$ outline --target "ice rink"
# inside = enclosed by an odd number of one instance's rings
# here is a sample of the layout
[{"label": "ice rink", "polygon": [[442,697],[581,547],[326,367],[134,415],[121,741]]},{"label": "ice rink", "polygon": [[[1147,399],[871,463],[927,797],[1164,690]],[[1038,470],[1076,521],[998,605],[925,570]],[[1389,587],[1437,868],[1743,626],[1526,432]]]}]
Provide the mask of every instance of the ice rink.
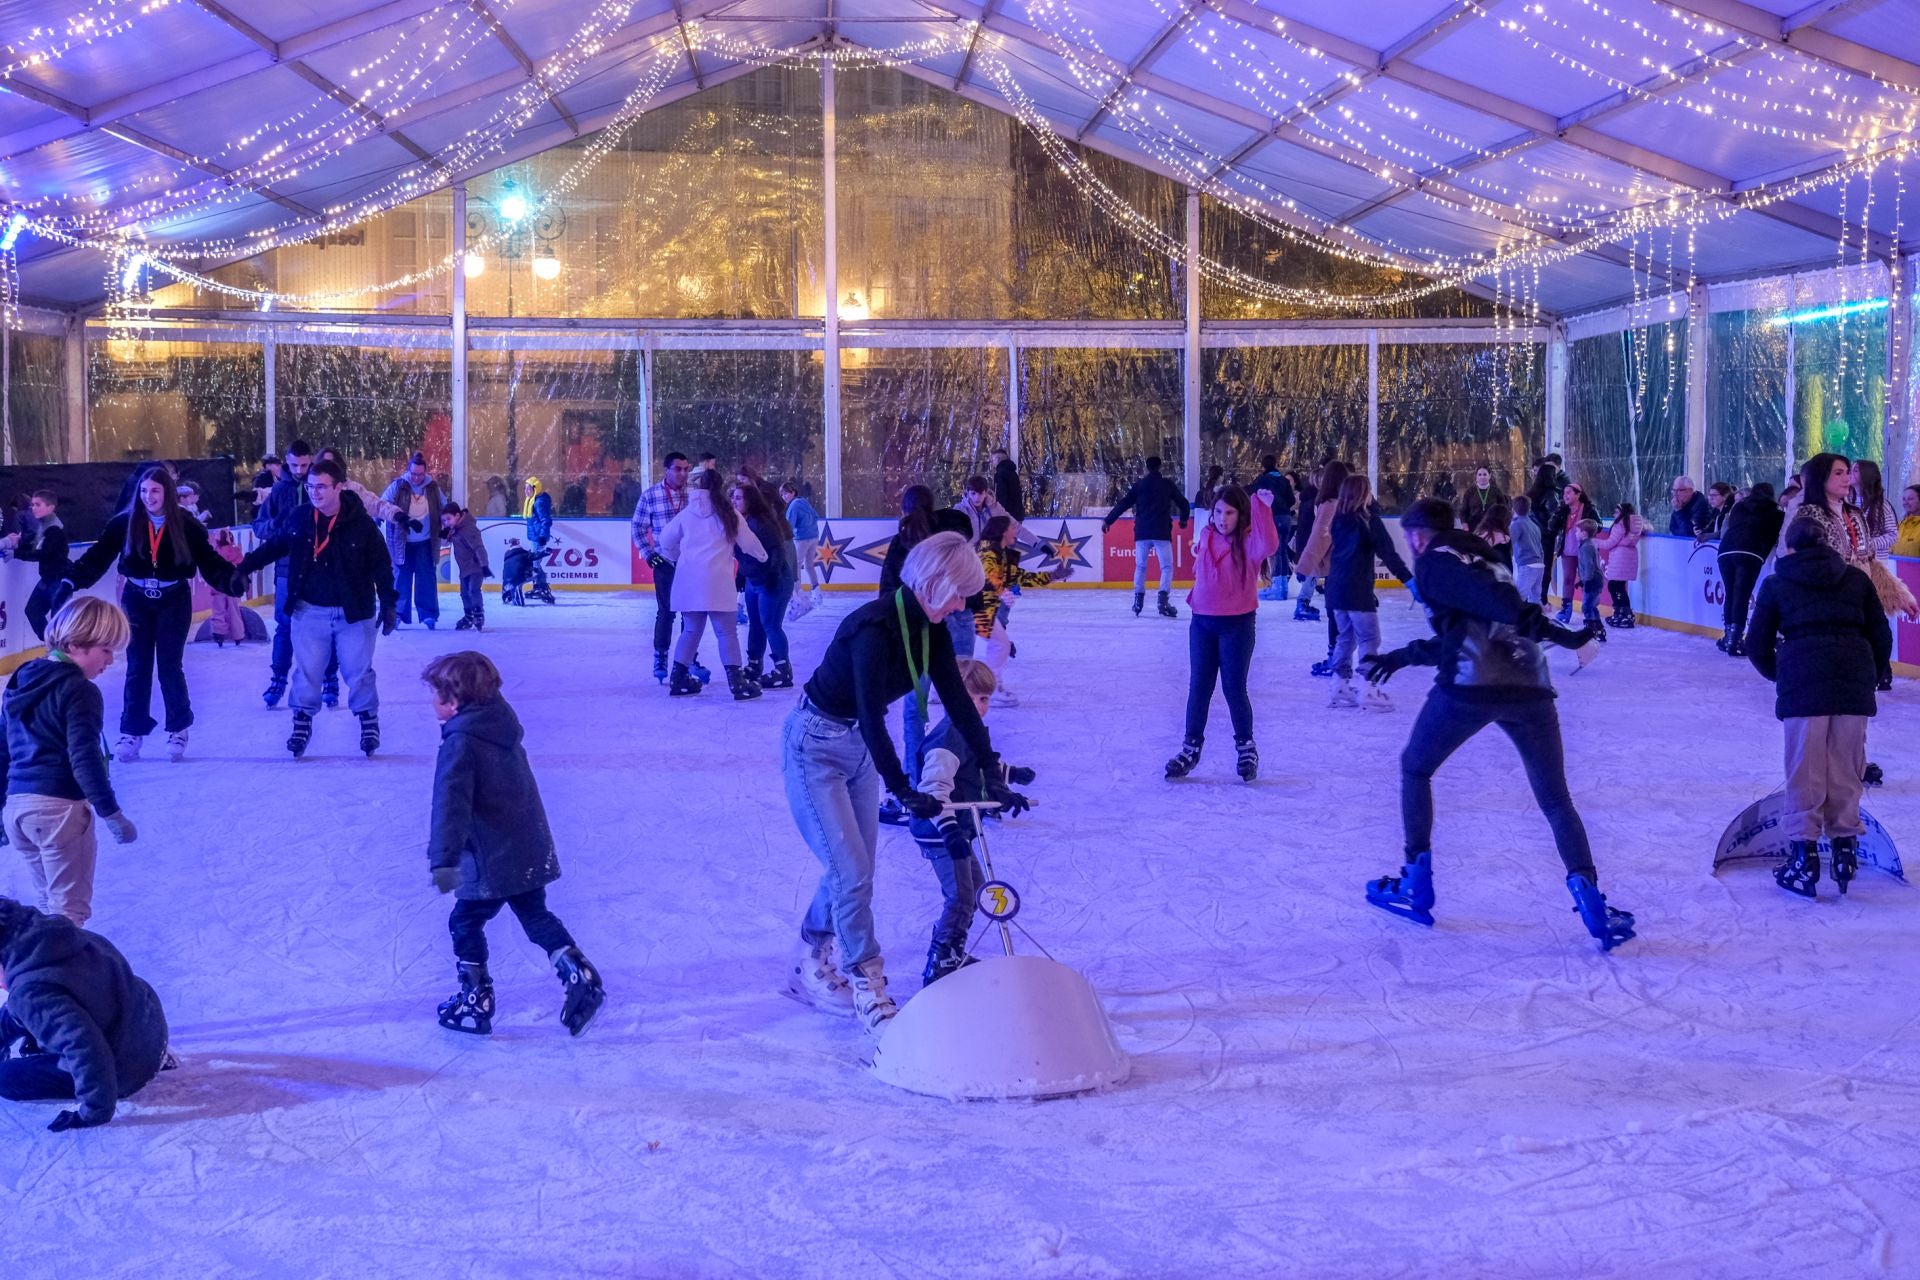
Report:
[{"label": "ice rink", "polygon": [[[181,1060],[98,1131],[48,1134],[53,1106],[0,1106],[6,1218],[0,1273],[10,1276],[908,1277],[1893,1276],[1920,1274],[1920,891],[1866,869],[1849,898],[1791,899],[1755,864],[1711,875],[1713,846],[1731,816],[1782,778],[1771,686],[1704,640],[1648,629],[1616,636],[1592,669],[1557,677],[1574,793],[1589,824],[1604,890],[1639,917],[1640,938],[1605,956],[1582,930],[1509,743],[1489,733],[1436,779],[1438,926],[1429,932],[1367,907],[1362,882],[1400,864],[1397,756],[1432,673],[1401,673],[1391,714],[1327,709],[1328,682],[1307,675],[1326,633],[1265,604],[1253,677],[1263,778],[1237,782],[1223,705],[1195,777],[1169,785],[1160,770],[1180,742],[1188,624],[1130,616],[1118,591],[1030,591],[1014,610],[1016,708],[988,721],[1005,754],[1039,770],[1034,809],[994,840],[997,869],[1025,891],[1024,926],[1095,984],[1133,1061],[1133,1080],[1107,1095],[1039,1103],[955,1104],[898,1093],[859,1069],[860,1033],[778,994],[817,864],[796,836],[780,787],[776,736],[794,693],[736,705],[720,689],[672,702],[649,676],[649,596],[564,594],[556,608],[500,609],[484,638],[524,724],[565,868],[549,899],[604,974],[611,999],[587,1037],[571,1041],[558,1023],[559,985],[508,915],[491,926],[501,1014],[491,1041],[442,1031],[433,1010],[455,987],[445,914],[424,858],[437,727],[416,673],[465,637],[407,628],[378,649],[385,751],[364,761],[345,709],[324,714],[307,761],[286,757],[287,712],[262,709],[266,651],[192,645],[187,665],[198,714],[189,761],[114,767],[139,843],[102,848],[94,922],[162,993]],[[914,993],[939,891],[905,832],[885,827],[876,909],[898,995]],[[1866,803],[1920,863],[1920,693],[1902,680],[1871,731],[1889,782]],[[792,629],[803,675],[860,594],[837,596]],[[1382,593],[1389,645],[1426,630],[1402,592]],[[24,868],[0,851],[0,890],[25,891]],[[118,666],[104,680],[111,726],[120,702]]]}]

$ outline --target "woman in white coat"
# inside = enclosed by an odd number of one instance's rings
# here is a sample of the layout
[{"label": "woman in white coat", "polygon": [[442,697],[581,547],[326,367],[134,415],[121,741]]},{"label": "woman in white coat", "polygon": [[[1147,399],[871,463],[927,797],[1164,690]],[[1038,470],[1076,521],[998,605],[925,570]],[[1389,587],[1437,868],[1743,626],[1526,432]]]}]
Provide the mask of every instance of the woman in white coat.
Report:
[{"label": "woman in white coat", "polygon": [[667,524],[660,537],[661,553],[674,564],[673,603],[682,618],[682,630],[675,648],[668,693],[674,696],[698,693],[703,685],[688,669],[709,621],[714,628],[730,690],[736,701],[761,697],[761,689],[743,674],[741,648],[736,628],[735,547],[744,555],[763,562],[770,554],[722,494],[720,477],[714,472],[700,469],[687,480],[687,506]]}]

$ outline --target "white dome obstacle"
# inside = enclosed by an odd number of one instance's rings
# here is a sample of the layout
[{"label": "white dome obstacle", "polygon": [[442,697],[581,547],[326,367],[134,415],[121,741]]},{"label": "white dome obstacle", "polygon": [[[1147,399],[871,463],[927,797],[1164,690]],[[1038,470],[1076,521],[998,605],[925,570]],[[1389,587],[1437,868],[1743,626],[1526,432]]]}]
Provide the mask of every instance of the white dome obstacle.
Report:
[{"label": "white dome obstacle", "polygon": [[[1014,954],[1009,923],[1019,911],[1019,896],[1012,886],[995,878],[983,831],[979,845],[989,880],[980,890],[979,910],[998,924],[1005,955],[984,958],[949,974],[912,997],[889,1023],[874,1054],[872,1071],[883,1081],[909,1091],[953,1100],[1052,1097],[1103,1089],[1125,1081],[1131,1064],[1119,1047],[1096,993],[1082,974],[1050,958]],[[997,806],[985,803],[952,805],[982,813]]]},{"label": "white dome obstacle", "polygon": [[[1759,799],[1738,814],[1725,830],[1716,849],[1713,865],[1715,875],[1727,863],[1756,860],[1777,864],[1788,856],[1790,840],[1783,827],[1787,804],[1784,789]],[[1863,808],[1860,814],[1865,831],[1858,840],[1858,857],[1861,864],[1874,866],[1903,883],[1908,883],[1895,844],[1883,825]],[[1823,858],[1831,855],[1831,842],[1824,838],[1818,844]]]}]

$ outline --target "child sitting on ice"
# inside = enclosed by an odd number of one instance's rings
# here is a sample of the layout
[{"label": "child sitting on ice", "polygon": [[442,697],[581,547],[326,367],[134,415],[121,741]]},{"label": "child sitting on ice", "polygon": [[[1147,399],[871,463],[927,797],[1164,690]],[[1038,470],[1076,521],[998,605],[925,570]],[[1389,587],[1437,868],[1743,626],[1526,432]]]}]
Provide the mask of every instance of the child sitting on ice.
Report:
[{"label": "child sitting on ice", "polygon": [[441,1026],[471,1034],[490,1035],[495,1003],[487,962],[486,923],[510,906],[528,937],[546,953],[566,991],[561,1020],[573,1036],[583,1032],[605,999],[600,978],[557,916],[546,906],[545,887],[561,875],[556,851],[514,711],[501,695],[501,677],[492,663],[479,652],[461,651],[434,659],[422,673],[443,732],[436,768],[429,853],[433,885],[458,897],[449,921],[461,990],[438,1007]]},{"label": "child sitting on ice", "polygon": [[[939,879],[946,904],[933,932],[922,982],[929,984],[970,962],[966,950],[977,898],[985,877],[970,844],[978,832],[976,810],[947,807],[953,804],[987,800],[982,771],[964,737],[947,717],[926,736],[919,765],[919,789],[939,800],[943,807],[937,818],[912,818],[908,828]],[[967,692],[980,716],[984,719],[997,683],[993,671],[984,662],[962,657],[956,661]],[[1017,785],[1030,785],[1036,776],[1031,768],[1005,768],[1005,781]],[[1024,808],[1026,801],[1016,795],[1015,811]]]}]

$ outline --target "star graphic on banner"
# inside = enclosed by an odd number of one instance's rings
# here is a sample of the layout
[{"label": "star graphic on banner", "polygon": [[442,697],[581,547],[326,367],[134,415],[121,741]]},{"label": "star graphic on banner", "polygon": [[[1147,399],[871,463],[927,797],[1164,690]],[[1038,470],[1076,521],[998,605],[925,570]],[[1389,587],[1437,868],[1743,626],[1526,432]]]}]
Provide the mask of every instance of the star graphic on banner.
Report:
[{"label": "star graphic on banner", "polygon": [[819,543],[815,552],[815,562],[820,569],[826,582],[831,584],[835,569],[847,569],[851,567],[848,551],[849,546],[854,540],[852,536],[842,539],[834,538],[830,522],[822,522]]},{"label": "star graphic on banner", "polygon": [[884,567],[886,558],[894,540],[894,534],[853,549],[849,554],[849,558],[861,560],[879,567]]},{"label": "star graphic on banner", "polygon": [[1082,552],[1084,545],[1093,539],[1091,534],[1079,537],[1072,535],[1067,524],[1062,520],[1057,535],[1051,538],[1043,537],[1035,553],[1040,556],[1043,570],[1050,570],[1069,565],[1076,567],[1092,567]]}]

